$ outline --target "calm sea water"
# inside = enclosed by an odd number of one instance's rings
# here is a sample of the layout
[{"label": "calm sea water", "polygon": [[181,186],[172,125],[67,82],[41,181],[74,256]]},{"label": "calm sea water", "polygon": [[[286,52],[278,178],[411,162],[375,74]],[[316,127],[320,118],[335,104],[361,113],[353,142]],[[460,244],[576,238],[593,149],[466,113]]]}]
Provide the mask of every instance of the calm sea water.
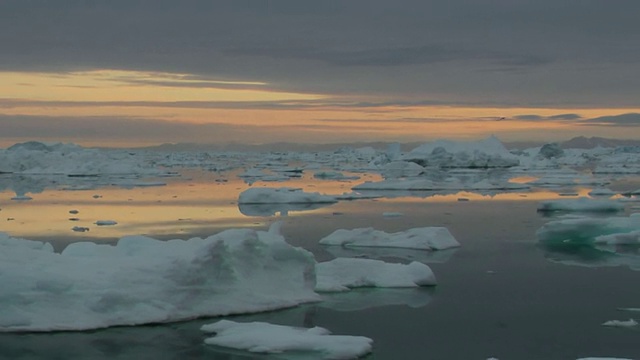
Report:
[{"label": "calm sea water", "polygon": [[[274,221],[283,220],[283,233],[289,242],[312,251],[319,260],[355,255],[404,262],[415,259],[429,264],[438,278],[439,286],[419,289],[363,289],[344,294],[327,295],[324,302],[273,312],[231,317],[237,321],[265,321],[285,325],[325,327],[336,334],[368,336],[374,340],[374,351],[368,359],[537,359],[575,359],[588,356],[640,358],[640,331],[633,328],[611,328],[600,325],[607,320],[627,320],[636,314],[617,310],[622,307],[640,307],[640,273],[627,267],[609,267],[602,257],[591,252],[564,253],[538,246],[534,232],[550,219],[536,212],[537,200],[559,196],[553,192],[499,194],[492,196],[464,193],[440,196],[425,193],[393,198],[351,201],[306,211],[291,211],[285,216],[246,216],[236,204],[237,194],[248,186],[238,181],[216,182],[205,174],[189,180],[170,180],[166,186],[128,189],[109,187],[78,191],[48,189],[33,195],[33,200],[20,203],[7,201],[13,193],[2,192],[2,230],[18,237],[53,241],[59,250],[69,242],[85,240],[111,242],[123,235],[144,234],[160,238],[184,238],[209,235],[227,228],[246,227],[265,228]],[[274,357],[227,350],[204,345],[199,327],[218,319],[203,319],[195,321],[154,326],[124,327],[87,332],[32,334],[0,334],[0,359],[269,359]],[[361,251],[346,254],[337,249],[320,246],[317,241],[339,228],[373,227],[390,232],[424,226],[446,226],[462,245],[460,249],[428,255],[413,251]],[[291,183],[260,183],[253,186],[298,186],[306,190],[338,194],[349,190],[355,182],[322,182],[306,177]],[[118,226],[98,227],[92,223],[100,219],[117,220]],[[88,233],[75,233],[69,229],[75,225],[91,227]],[[383,212],[401,212],[401,217],[384,217]],[[583,195],[589,189],[570,189]],[[630,254],[640,256],[638,249],[629,249]],[[68,214],[73,209],[80,211],[76,216]]]}]

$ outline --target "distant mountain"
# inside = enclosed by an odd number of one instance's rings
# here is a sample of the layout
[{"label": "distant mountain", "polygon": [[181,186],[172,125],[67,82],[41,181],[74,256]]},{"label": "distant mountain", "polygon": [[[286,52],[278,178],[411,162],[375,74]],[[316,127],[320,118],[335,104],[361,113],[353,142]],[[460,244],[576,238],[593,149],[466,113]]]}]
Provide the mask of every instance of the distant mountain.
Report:
[{"label": "distant mountain", "polygon": [[[349,143],[310,144],[279,142],[280,143],[257,144],[242,144],[238,143],[218,144],[177,143],[175,144],[163,144],[156,146],[137,148],[137,149],[172,152],[187,151],[228,151],[251,152],[281,152],[292,151],[301,152],[332,151],[346,147],[353,148],[370,147],[380,150],[385,150],[393,142],[371,142]],[[401,147],[403,151],[408,151],[422,144],[421,142],[413,142],[411,143],[402,143]]]},{"label": "distant mountain", "polygon": [[[640,140],[631,140],[613,139],[598,137],[590,137],[578,136],[566,141],[557,142],[561,148],[568,149],[574,148],[575,149],[589,149],[597,147],[607,147],[630,146],[640,146]],[[523,149],[537,147],[539,147],[549,142],[537,141],[522,141],[520,142],[504,142],[505,147],[509,149]]]},{"label": "distant mountain", "polygon": [[640,140],[629,140],[611,139],[599,137],[592,137],[588,138],[583,136],[578,136],[580,137],[575,137],[567,141],[560,143],[562,148],[571,148],[588,149],[598,147],[598,146],[603,147],[632,146],[640,146]]},{"label": "distant mountain", "polygon": [[[238,143],[218,144],[183,143],[169,144],[163,144],[156,146],[146,147],[137,149],[172,152],[189,151],[227,151],[250,152],[285,152],[289,151],[304,152],[331,151],[346,147],[351,148],[371,147],[378,150],[385,150],[393,142],[370,142],[350,143],[308,144],[281,142],[279,143],[257,144],[242,144]],[[589,149],[599,146],[604,147],[631,146],[640,146],[640,140],[627,140],[611,139],[599,137],[589,137],[579,136],[563,142],[557,142],[564,149],[570,148]],[[540,141],[525,141],[521,142],[502,142],[507,149],[522,149],[542,146],[548,142]],[[407,152],[427,142],[420,142],[402,143],[401,146],[402,151]]]}]

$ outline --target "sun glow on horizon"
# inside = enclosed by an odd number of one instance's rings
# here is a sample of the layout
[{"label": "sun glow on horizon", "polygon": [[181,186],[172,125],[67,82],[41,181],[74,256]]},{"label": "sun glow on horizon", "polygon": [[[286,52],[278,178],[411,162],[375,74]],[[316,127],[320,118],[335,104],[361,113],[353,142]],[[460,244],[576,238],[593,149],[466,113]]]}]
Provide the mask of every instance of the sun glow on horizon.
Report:
[{"label": "sun glow on horizon", "polygon": [[[55,138],[44,129],[38,136],[38,125],[24,126],[20,135],[4,136],[3,143],[29,138],[69,141],[91,145],[176,142],[243,142],[252,144],[283,141],[294,142],[328,143],[362,141],[419,141],[439,138],[472,139],[493,135],[512,141],[543,139],[557,141],[577,135],[625,137],[629,132],[623,127],[597,127],[580,124],[581,119],[640,111],[640,109],[600,108],[553,108],[446,105],[423,105],[393,98],[304,93],[278,90],[271,84],[259,81],[222,79],[179,73],[101,69],[97,70],[53,73],[39,72],[0,72],[0,120],[10,125],[36,117],[47,120],[54,126],[57,118],[64,119],[66,124],[102,123],[103,128],[111,125],[106,123],[118,118],[120,126],[142,120],[155,121],[160,125],[169,123],[193,126],[191,135],[179,138],[169,129],[164,137],[147,138],[145,133],[133,133],[127,138],[102,138],[99,130],[85,138]],[[578,118],[570,121],[556,118],[562,114],[574,114]]]}]

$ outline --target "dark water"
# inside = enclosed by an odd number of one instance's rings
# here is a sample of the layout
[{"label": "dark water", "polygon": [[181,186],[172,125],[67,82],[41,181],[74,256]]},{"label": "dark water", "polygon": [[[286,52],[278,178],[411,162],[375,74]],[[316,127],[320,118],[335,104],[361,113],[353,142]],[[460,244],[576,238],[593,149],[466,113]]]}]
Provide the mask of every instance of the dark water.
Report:
[{"label": "dark water", "polygon": [[[590,253],[566,253],[540,247],[535,240],[535,230],[551,219],[536,214],[536,201],[527,200],[429,201],[412,197],[390,200],[368,200],[340,203],[324,209],[282,217],[284,235],[293,245],[307,247],[320,260],[333,259],[335,250],[317,245],[318,240],[339,228],[373,227],[390,232],[425,226],[446,226],[462,245],[459,249],[426,259],[440,282],[436,287],[417,289],[364,289],[345,294],[328,295],[325,302],[275,312],[233,317],[235,321],[265,321],[285,325],[326,327],[335,334],[368,336],[374,340],[374,351],[367,359],[484,359],[495,357],[501,359],[576,359],[589,356],[640,358],[640,331],[634,328],[611,328],[600,325],[607,320],[625,320],[638,315],[617,310],[621,307],[640,307],[640,273],[627,267],[608,267]],[[39,334],[0,334],[0,359],[270,359],[278,357],[236,352],[204,345],[199,327],[218,319],[204,319],[196,321],[155,326],[114,328],[90,332]],[[361,254],[393,261],[406,261],[417,256],[415,252],[369,253],[364,249]],[[275,217],[257,217],[251,221],[265,228]],[[384,218],[382,212],[402,211],[403,217]],[[200,235],[195,229],[191,235]]]}]

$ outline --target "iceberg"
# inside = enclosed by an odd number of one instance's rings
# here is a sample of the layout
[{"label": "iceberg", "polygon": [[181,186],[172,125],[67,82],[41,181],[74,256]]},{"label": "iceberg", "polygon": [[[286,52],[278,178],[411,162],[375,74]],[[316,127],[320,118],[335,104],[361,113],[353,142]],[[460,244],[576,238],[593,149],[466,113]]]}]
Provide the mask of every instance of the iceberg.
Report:
[{"label": "iceberg", "polygon": [[223,320],[200,327],[202,332],[215,333],[215,336],[205,339],[205,344],[232,348],[257,353],[275,354],[276,358],[286,357],[287,352],[298,354],[305,353],[315,359],[352,359],[360,357],[372,351],[373,340],[369,338],[360,336],[332,335],[330,331],[322,327],[302,328],[259,322],[241,323],[228,320]]},{"label": "iceberg", "polygon": [[458,142],[446,140],[440,140],[426,143],[414,149],[400,158],[401,160],[413,162],[425,167],[456,168],[506,168],[519,165],[519,159],[508,151],[496,137],[492,136],[483,140],[468,142]]},{"label": "iceberg", "polygon": [[429,266],[419,262],[412,262],[408,264],[387,263],[379,260],[348,258],[338,258],[331,261],[318,263],[316,267],[316,292],[341,292],[348,291],[352,288],[365,287],[383,287],[387,288],[429,286],[437,284],[436,278]]},{"label": "iceberg", "polygon": [[370,228],[362,228],[350,230],[342,229],[337,230],[319,241],[320,244],[327,245],[334,245],[346,247],[376,247],[401,248],[423,250],[442,250],[461,246],[458,242],[445,227],[424,227],[410,229],[403,232],[392,233],[388,233]]},{"label": "iceberg", "polygon": [[244,191],[239,195],[239,204],[276,204],[287,203],[291,204],[314,203],[334,203],[338,201],[333,196],[323,195],[316,192],[312,193],[305,192],[297,188],[282,187],[280,188],[251,188]]},{"label": "iceberg", "polygon": [[302,303],[321,300],[315,292],[315,260],[310,252],[287,244],[279,233],[279,223],[275,223],[268,232],[246,229],[231,229],[203,239],[161,241],[143,236],[122,237],[115,246],[84,242],[72,243],[60,253],[55,253],[49,243],[13,238],[0,233],[0,302],[4,305],[0,309],[0,332],[79,330],[102,328],[111,326],[171,322],[202,317],[266,311],[295,306]]}]

